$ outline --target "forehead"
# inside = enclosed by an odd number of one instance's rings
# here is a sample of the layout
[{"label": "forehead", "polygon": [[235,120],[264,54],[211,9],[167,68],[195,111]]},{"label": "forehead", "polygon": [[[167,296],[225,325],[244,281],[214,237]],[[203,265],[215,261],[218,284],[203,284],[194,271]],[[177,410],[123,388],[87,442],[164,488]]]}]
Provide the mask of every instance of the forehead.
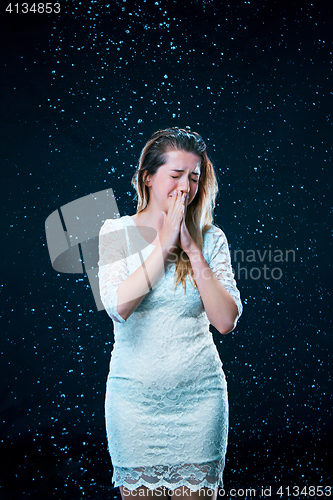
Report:
[{"label": "forehead", "polygon": [[193,153],[180,150],[172,150],[165,153],[166,162],[163,166],[168,169],[172,168],[181,170],[185,170],[194,171],[200,174],[201,157]]}]

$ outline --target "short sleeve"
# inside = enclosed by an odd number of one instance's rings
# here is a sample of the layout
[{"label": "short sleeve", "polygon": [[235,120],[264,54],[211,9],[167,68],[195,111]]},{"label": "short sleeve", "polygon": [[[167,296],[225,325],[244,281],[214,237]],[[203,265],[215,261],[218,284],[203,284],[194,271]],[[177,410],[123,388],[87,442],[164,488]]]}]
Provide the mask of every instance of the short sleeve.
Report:
[{"label": "short sleeve", "polygon": [[210,257],[209,266],[219,281],[235,300],[238,310],[239,316],[242,314],[243,308],[240,297],[240,293],[237,287],[232,268],[230,254],[227,239],[223,231],[217,227],[213,227],[213,233],[211,233],[212,243],[212,251]]},{"label": "short sleeve", "polygon": [[118,287],[128,276],[128,272],[126,254],[126,243],[125,232],[123,227],[119,220],[107,219],[103,225],[99,234],[99,257],[98,268],[99,288],[101,300],[107,313],[114,321],[122,323],[126,321],[119,315],[117,307],[118,305],[118,298],[117,291]]}]

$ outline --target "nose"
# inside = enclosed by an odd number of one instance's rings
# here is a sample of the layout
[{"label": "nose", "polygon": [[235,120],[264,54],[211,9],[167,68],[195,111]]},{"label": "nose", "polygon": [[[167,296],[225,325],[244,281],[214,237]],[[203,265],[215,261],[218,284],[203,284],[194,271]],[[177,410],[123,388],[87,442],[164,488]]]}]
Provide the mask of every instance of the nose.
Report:
[{"label": "nose", "polygon": [[183,193],[189,193],[190,189],[190,185],[189,180],[188,178],[184,176],[180,181],[178,189],[179,188],[182,192]]}]

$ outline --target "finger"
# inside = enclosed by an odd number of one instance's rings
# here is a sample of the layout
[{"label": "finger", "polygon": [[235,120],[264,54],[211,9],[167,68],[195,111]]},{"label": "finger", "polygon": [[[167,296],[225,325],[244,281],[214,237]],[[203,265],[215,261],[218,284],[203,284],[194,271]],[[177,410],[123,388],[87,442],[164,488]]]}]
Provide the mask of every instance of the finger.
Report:
[{"label": "finger", "polygon": [[174,198],[174,202],[168,211],[167,218],[168,221],[174,229],[175,230],[180,231],[180,225],[183,218],[184,210],[184,205],[182,201],[182,197],[180,193],[178,193]]},{"label": "finger", "polygon": [[177,194],[174,198],[174,202],[170,208],[170,215],[175,215],[179,217],[181,215],[182,215],[184,208],[184,204],[182,198],[183,197],[179,194]]},{"label": "finger", "polygon": [[173,205],[171,206],[176,207],[179,202],[179,191],[175,191],[174,195],[172,195]]},{"label": "finger", "polygon": [[188,197],[186,193],[184,195],[184,201],[183,199],[184,207],[184,216],[183,214],[184,221],[186,216],[187,211],[187,207]]}]

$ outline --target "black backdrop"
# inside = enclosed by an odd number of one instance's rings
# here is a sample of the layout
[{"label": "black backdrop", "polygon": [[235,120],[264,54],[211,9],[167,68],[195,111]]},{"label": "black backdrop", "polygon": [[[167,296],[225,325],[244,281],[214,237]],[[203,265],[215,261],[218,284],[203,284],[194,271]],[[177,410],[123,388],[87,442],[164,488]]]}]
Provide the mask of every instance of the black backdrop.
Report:
[{"label": "black backdrop", "polygon": [[[221,185],[214,221],[225,231],[229,241],[234,268],[245,309],[236,331],[224,337],[213,332],[228,380],[230,403],[230,430],[225,479],[225,498],[231,497],[233,487],[239,497],[263,496],[261,488],[272,488],[272,498],[287,498],[289,487],[327,486],[332,480],[332,429],[330,425],[332,386],[329,367],[332,342],[329,313],[331,276],[330,266],[331,244],[330,236],[332,104],[332,15],[320,1],[197,1],[179,3],[170,0],[144,1],[62,2],[60,14],[5,12],[6,1],[1,12],[1,196],[2,261],[1,372],[1,499],[37,498],[106,499],[120,494],[111,485],[111,466],[106,445],[103,409],[105,384],[113,339],[112,324],[104,311],[97,312],[86,275],[55,273],[50,264],[43,224],[50,213],[70,201],[112,187],[121,215],[136,212],[130,181],[142,147],[152,132],[166,126],[189,126],[203,135]],[[314,496],[309,489],[303,491],[303,498]]]}]

